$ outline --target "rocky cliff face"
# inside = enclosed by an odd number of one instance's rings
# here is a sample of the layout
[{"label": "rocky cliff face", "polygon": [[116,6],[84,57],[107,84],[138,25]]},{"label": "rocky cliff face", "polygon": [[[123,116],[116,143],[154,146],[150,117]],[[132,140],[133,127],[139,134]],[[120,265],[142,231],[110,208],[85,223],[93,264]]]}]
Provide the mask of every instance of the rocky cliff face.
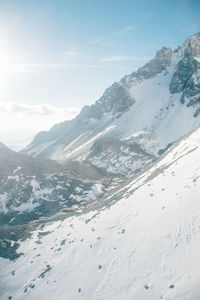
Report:
[{"label": "rocky cliff face", "polygon": [[170,93],[177,93],[182,92],[181,101],[182,103],[186,103],[187,107],[194,106],[198,107],[194,113],[194,116],[197,117],[199,113],[199,108],[198,106],[200,102],[200,35],[199,33],[186,40],[186,41],[181,49],[177,50],[182,53],[182,57],[177,65],[170,84]]},{"label": "rocky cliff face", "polygon": [[157,52],[154,59],[150,60],[146,65],[138,69],[138,71],[131,74],[131,77],[134,77],[138,79],[148,79],[158,75],[160,73],[167,70],[168,67],[170,66],[173,54],[173,52],[171,49],[171,48],[164,47],[157,51]]},{"label": "rocky cliff face", "polygon": [[129,110],[130,107],[134,104],[134,100],[131,96],[126,88],[122,85],[116,82],[109,88],[105,91],[103,95],[95,104],[90,107],[86,107],[85,110],[87,109],[87,114],[83,117],[89,118],[93,118],[99,120],[107,113],[111,113],[115,118],[116,114],[118,117],[125,112]]}]

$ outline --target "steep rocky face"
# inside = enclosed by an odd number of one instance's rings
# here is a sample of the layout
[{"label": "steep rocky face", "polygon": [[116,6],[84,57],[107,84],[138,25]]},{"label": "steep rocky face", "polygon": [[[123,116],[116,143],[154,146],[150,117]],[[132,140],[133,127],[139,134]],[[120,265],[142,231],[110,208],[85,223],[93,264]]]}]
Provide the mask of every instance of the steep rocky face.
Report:
[{"label": "steep rocky face", "polygon": [[177,66],[172,79],[170,83],[170,92],[173,93],[178,93],[184,91],[185,88],[187,88],[188,83],[190,80],[193,74],[196,73],[198,65],[198,62],[192,57],[187,55],[187,51],[184,55],[183,59],[181,59],[177,65]]},{"label": "steep rocky face", "polygon": [[[188,107],[196,105],[200,103],[200,35],[199,33],[186,40],[183,46],[183,49],[178,49],[184,51],[181,59],[178,63],[169,86],[171,94],[176,93],[183,92],[181,98],[181,103],[186,103]],[[198,107],[194,114],[195,118],[198,114],[199,108]]]},{"label": "steep rocky face", "polygon": [[120,115],[127,111],[134,104],[134,100],[131,96],[126,88],[122,85],[116,82],[113,85],[105,91],[103,95],[95,104],[90,107],[88,107],[87,115],[83,117],[98,119],[101,119],[105,113],[112,113],[114,117],[116,114]]},{"label": "steep rocky face", "polygon": [[148,79],[153,77],[164,71],[166,71],[169,66],[170,66],[173,53],[173,52],[171,49],[171,48],[164,47],[157,51],[155,58],[151,60],[143,67],[139,68],[137,72],[131,74],[132,77],[135,77],[141,79]]}]

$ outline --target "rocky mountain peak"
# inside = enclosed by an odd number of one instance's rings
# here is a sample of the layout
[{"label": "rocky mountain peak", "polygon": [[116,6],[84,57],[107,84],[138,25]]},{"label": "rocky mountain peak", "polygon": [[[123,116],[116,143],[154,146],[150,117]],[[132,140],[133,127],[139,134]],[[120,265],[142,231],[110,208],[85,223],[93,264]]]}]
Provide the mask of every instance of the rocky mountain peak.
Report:
[{"label": "rocky mountain peak", "polygon": [[[177,93],[183,92],[181,98],[181,102],[187,104],[187,106],[195,106],[200,104],[200,76],[199,72],[200,62],[200,32],[188,38],[180,49],[183,52],[182,57],[176,66],[169,88],[172,94]],[[200,113],[199,106],[194,114],[195,117]]]},{"label": "rocky mountain peak", "polygon": [[129,94],[125,87],[119,83],[115,82],[110,88],[106,89],[106,90],[102,97],[96,102],[97,107],[102,104],[103,110],[105,113],[109,112],[113,112],[113,114],[120,113],[124,113],[123,112],[128,110],[130,106],[134,103],[134,100]]},{"label": "rocky mountain peak", "polygon": [[159,50],[157,51],[154,59],[157,60],[161,61],[164,60],[164,62],[167,58],[169,60],[171,58],[172,54],[172,49],[168,47],[164,47],[166,46],[163,47]]},{"label": "rocky mountain peak", "polygon": [[135,77],[139,79],[139,80],[144,79],[148,79],[153,77],[166,70],[170,65],[173,52],[171,48],[163,47],[158,51],[157,50],[155,57],[143,66],[144,67],[139,68],[137,72],[133,72],[131,75],[131,79]]},{"label": "rocky mountain peak", "polygon": [[183,45],[184,53],[184,55],[185,57],[190,56],[196,57],[200,56],[200,32],[197,33],[191,36],[187,39],[186,40]]},{"label": "rocky mountain peak", "polygon": [[116,82],[114,84],[105,90],[104,94],[98,99],[94,105],[90,106],[84,106],[80,114],[80,118],[83,119],[94,119],[99,120],[107,113],[111,113],[114,115],[112,116],[120,115],[124,112],[128,110],[133,104],[134,100],[129,93],[124,85]]}]

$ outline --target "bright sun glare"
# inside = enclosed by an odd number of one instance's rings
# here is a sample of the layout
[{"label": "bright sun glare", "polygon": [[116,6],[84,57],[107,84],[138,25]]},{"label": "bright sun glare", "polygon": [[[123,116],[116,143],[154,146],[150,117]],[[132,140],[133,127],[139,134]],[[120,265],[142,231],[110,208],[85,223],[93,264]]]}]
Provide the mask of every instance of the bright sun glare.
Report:
[{"label": "bright sun glare", "polygon": [[12,70],[12,66],[13,66],[16,60],[16,58],[14,55],[13,50],[13,45],[12,47],[11,42],[9,39],[8,35],[0,27],[0,77],[3,78]]}]

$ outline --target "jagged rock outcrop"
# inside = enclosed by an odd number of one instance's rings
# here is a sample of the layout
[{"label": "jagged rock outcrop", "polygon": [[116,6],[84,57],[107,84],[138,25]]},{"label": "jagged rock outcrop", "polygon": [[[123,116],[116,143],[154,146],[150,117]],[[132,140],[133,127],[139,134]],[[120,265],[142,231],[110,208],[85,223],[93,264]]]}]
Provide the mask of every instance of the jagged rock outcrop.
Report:
[{"label": "jagged rock outcrop", "polygon": [[[170,84],[170,93],[176,93],[183,92],[181,98],[181,103],[186,103],[188,107],[196,105],[200,103],[200,35],[199,33],[186,40],[183,46],[183,49],[178,50],[184,52],[181,59],[177,65]],[[197,117],[200,108],[196,108],[198,109],[194,112],[194,116]]]},{"label": "jagged rock outcrop", "polygon": [[131,74],[131,76],[143,79],[148,79],[153,77],[164,71],[166,71],[168,66],[170,66],[173,53],[172,49],[170,48],[164,47],[157,51],[155,58],[151,60],[143,67],[139,68],[137,72]]}]

